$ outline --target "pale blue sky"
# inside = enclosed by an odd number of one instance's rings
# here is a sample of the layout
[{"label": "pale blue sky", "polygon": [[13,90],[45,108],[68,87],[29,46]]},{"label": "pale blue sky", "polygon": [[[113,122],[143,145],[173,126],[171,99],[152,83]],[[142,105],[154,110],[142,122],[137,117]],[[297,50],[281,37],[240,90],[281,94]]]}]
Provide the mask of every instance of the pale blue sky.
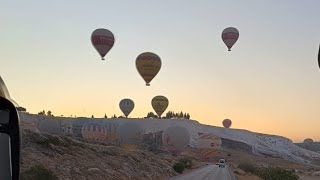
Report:
[{"label": "pale blue sky", "polygon": [[[233,119],[233,127],[268,133],[283,135],[296,140],[301,140],[307,136],[319,141],[320,113],[319,107],[320,97],[320,73],[317,63],[317,53],[320,40],[320,0],[274,0],[262,1],[250,0],[244,1],[232,0],[216,1],[212,0],[202,1],[128,1],[85,1],[67,0],[45,1],[36,0],[24,1],[9,0],[0,2],[1,27],[0,32],[0,72],[8,87],[12,97],[19,103],[33,113],[46,109],[52,110],[54,114],[97,116],[121,114],[117,103],[123,98],[132,98],[136,103],[136,108],[131,115],[135,117],[141,117],[151,110],[150,99],[160,94],[168,97],[170,101],[169,110],[184,111],[190,112],[191,116],[203,123],[220,126],[223,118]],[[158,75],[151,83],[151,87],[145,87],[142,79],[137,72],[135,66],[135,58],[141,53],[147,51],[154,52],[161,57],[163,65]],[[114,33],[116,40],[115,45],[103,63],[90,43],[90,35],[95,28],[106,28]],[[232,51],[228,52],[221,39],[222,29],[234,25],[240,32],[240,36]]]}]

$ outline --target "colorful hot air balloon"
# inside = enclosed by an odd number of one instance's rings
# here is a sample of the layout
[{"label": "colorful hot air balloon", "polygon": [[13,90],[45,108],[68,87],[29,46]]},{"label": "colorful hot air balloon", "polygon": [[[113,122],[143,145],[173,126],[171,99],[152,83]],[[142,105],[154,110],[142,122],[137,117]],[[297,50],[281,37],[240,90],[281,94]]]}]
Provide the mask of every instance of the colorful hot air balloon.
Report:
[{"label": "colorful hot air balloon", "polygon": [[170,127],[169,127],[165,130],[164,131],[162,135],[162,140],[164,148],[164,149],[173,153],[180,153],[186,149],[188,147],[190,139],[190,135],[188,131],[185,127],[176,126],[172,126]]},{"label": "colorful hot air balloon", "polygon": [[159,117],[161,117],[161,116],[163,113],[167,108],[169,104],[169,102],[167,98],[163,96],[157,96],[153,98],[151,103],[153,108]]},{"label": "colorful hot air balloon", "polygon": [[107,139],[107,131],[105,127],[99,123],[93,122],[89,122],[85,124],[84,124],[81,131],[83,139],[84,140],[89,142],[100,143],[106,143]]},{"label": "colorful hot air balloon", "polygon": [[230,119],[224,119],[222,123],[225,128],[229,128],[231,126],[232,122]]},{"label": "colorful hot air balloon", "polygon": [[136,60],[136,67],[139,73],[145,81],[146,82],[146,86],[150,86],[150,83],[155,76],[157,75],[160,70],[161,66],[161,60],[159,56],[153,53],[149,52],[146,52],[139,55]]},{"label": "colorful hot air balloon", "polygon": [[228,48],[228,51],[231,51],[232,46],[235,44],[239,37],[239,32],[236,28],[232,27],[227,27],[229,28],[224,29],[222,33],[222,38],[224,42]]},{"label": "colorful hot air balloon", "polygon": [[124,99],[120,101],[119,106],[121,110],[124,114],[127,118],[128,116],[134,108],[134,102],[130,99]]},{"label": "colorful hot air balloon", "polygon": [[105,56],[109,51],[113,47],[115,40],[113,33],[110,31],[109,30],[100,28],[101,29],[97,29],[94,31],[93,32],[91,36],[91,40],[92,44],[96,50],[97,50],[100,55],[103,61]]}]

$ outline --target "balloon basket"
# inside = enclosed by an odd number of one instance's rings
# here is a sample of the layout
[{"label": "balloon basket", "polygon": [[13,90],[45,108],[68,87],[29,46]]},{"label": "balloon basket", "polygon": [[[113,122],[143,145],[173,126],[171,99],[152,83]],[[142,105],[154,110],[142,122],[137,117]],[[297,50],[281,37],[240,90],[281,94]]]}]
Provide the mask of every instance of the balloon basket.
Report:
[{"label": "balloon basket", "polygon": [[150,86],[149,82],[148,84],[147,82],[146,86]]}]

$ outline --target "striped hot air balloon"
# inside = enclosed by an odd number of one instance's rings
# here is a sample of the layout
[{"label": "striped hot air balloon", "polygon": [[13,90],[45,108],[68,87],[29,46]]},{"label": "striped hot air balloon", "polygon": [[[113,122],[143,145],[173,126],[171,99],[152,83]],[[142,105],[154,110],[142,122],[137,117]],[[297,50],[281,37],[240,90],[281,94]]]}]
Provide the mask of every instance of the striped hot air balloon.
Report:
[{"label": "striped hot air balloon", "polygon": [[228,48],[228,51],[231,51],[231,49],[238,39],[239,37],[239,32],[236,28],[232,27],[227,27],[229,28],[224,29],[222,33],[222,39],[225,44]]}]

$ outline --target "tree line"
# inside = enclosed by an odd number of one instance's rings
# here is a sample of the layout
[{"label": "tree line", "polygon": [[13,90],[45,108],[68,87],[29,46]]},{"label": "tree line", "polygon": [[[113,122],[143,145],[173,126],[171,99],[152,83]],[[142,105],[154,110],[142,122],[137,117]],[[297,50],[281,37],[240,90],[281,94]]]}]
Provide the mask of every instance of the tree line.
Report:
[{"label": "tree line", "polygon": [[[179,114],[177,111],[177,113],[173,111],[168,111],[164,117],[164,118],[169,119],[190,119],[190,115],[189,113],[185,113],[181,111]],[[158,118],[158,116],[152,112],[149,112],[146,117],[149,118]]]},{"label": "tree line", "polygon": [[[181,112],[168,111],[164,117],[162,118],[171,119],[190,119],[190,115],[189,113],[185,113],[181,111]],[[54,117],[53,113],[49,110],[46,112],[45,110],[38,112],[38,115],[48,116],[50,117]],[[149,112],[146,117],[147,118],[158,118],[158,117],[155,113],[151,112]],[[125,116],[119,116],[119,117],[114,114],[111,118],[125,118]],[[104,118],[108,118],[106,114],[105,113]],[[92,115],[91,118],[94,118],[94,115]],[[63,115],[60,116],[63,117]],[[73,116],[76,117],[78,116]]]}]

